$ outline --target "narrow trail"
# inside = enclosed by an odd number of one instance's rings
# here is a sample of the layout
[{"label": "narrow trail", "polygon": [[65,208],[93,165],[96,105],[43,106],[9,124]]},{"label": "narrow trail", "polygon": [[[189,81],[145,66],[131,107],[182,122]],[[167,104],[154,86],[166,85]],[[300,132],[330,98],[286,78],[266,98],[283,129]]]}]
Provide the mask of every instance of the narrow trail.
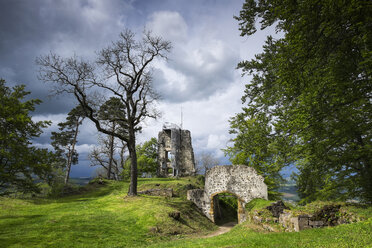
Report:
[{"label": "narrow trail", "polygon": [[229,222],[224,224],[218,227],[220,228],[214,232],[207,235],[200,237],[203,238],[207,238],[217,236],[225,233],[230,231],[237,223],[235,222]]}]

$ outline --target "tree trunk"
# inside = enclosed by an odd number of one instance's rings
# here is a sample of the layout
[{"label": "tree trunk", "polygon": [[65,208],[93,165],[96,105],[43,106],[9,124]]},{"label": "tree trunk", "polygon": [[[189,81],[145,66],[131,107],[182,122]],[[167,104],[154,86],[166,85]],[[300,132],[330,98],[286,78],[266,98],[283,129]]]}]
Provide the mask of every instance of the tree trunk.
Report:
[{"label": "tree trunk", "polygon": [[[109,157],[109,161],[107,173],[107,179],[111,179],[111,172],[113,160],[114,144],[114,136],[112,135],[110,135],[110,142],[109,147],[110,151],[108,152],[110,152]],[[115,130],[115,124],[113,121],[112,132],[116,131]]]},{"label": "tree trunk", "polygon": [[65,185],[67,185],[69,178],[71,167],[73,154],[75,149],[75,146],[77,138],[78,130],[79,126],[79,122],[80,122],[79,118],[77,118],[76,127],[74,135],[74,139],[73,140],[71,149],[68,155],[67,168],[65,178]]},{"label": "tree trunk", "polygon": [[72,149],[69,149],[68,158],[67,157],[66,171],[65,175],[64,184],[67,185],[69,178],[70,171],[71,167],[71,163],[72,159],[73,151]]},{"label": "tree trunk", "polygon": [[129,130],[129,141],[127,145],[128,145],[129,155],[131,160],[130,177],[131,177],[129,189],[128,194],[130,196],[136,196],[137,194],[137,156],[135,146],[136,144],[134,130],[132,129],[133,130]]}]

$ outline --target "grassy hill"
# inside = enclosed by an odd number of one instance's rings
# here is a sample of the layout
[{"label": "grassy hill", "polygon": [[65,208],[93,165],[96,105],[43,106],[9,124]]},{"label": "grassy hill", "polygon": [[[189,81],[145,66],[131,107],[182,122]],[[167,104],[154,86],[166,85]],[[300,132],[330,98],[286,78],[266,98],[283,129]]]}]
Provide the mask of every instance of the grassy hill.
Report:
[{"label": "grassy hill", "polygon": [[[307,230],[296,233],[269,233],[257,225],[246,223],[236,226],[228,233],[210,238],[200,238],[218,228],[195,209],[194,205],[185,199],[185,193],[188,188],[201,185],[195,178],[184,178],[179,180],[173,179],[139,179],[139,190],[146,190],[155,186],[162,188],[173,188],[178,197],[171,198],[155,196],[126,197],[128,182],[105,181],[105,184],[91,183],[84,187],[81,193],[56,199],[50,198],[17,199],[11,198],[0,198],[0,247],[372,247],[371,231],[372,227],[372,218],[357,223],[329,228]],[[181,212],[181,217],[178,221],[168,215],[176,211]],[[371,208],[364,210],[370,218]]]}]

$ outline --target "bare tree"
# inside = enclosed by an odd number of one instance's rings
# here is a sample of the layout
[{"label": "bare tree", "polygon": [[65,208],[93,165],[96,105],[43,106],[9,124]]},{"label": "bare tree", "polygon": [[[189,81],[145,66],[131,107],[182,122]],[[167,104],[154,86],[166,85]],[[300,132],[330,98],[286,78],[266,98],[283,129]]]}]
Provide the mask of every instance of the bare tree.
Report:
[{"label": "bare tree", "polygon": [[[149,67],[156,57],[166,59],[166,54],[171,50],[171,44],[160,37],[153,36],[150,32],[144,32],[142,39],[137,41],[133,32],[127,30],[120,34],[120,39],[98,53],[98,57],[96,63],[90,63],[76,57],[77,56],[66,59],[52,53],[48,55],[38,57],[36,62],[40,67],[39,79],[45,82],[50,82],[57,86],[55,89],[57,94],[65,92],[73,94],[83,108],[87,117],[94,122],[98,131],[118,138],[127,144],[128,149],[131,160],[131,180],[128,195],[137,195],[137,177],[136,134],[141,128],[140,124],[146,117],[155,118],[160,114],[150,105],[159,98],[152,86],[152,79]],[[125,107],[126,112],[121,115],[113,116],[113,121],[121,123],[122,127],[126,132],[116,132],[109,128],[105,127],[104,123],[98,118],[99,105],[102,101],[105,95],[115,96],[119,99]],[[98,96],[97,89],[105,93]],[[103,76],[98,78],[98,74]]]},{"label": "bare tree", "polygon": [[99,170],[100,176],[104,171],[106,178],[112,178],[116,180],[120,180],[120,174],[124,168],[125,163],[130,159],[126,155],[126,146],[125,142],[121,141],[118,143],[113,141],[113,136],[107,135],[107,137],[99,137],[99,146],[94,147],[88,156],[91,162],[91,166],[99,166],[103,169]]},{"label": "bare tree", "polygon": [[196,160],[197,166],[197,172],[201,173],[204,172],[204,176],[205,176],[208,170],[217,165],[221,163],[220,162],[219,159],[215,158],[210,152],[203,152],[198,155],[197,156]]},{"label": "bare tree", "polygon": [[[115,97],[111,97],[111,98],[101,105],[98,114],[99,119],[105,122],[105,125],[113,132],[117,132],[121,131],[122,133],[126,133],[126,130],[121,127],[126,126],[126,123],[122,123],[115,120],[124,115],[126,111],[124,106],[119,98]],[[107,168],[107,179],[111,179],[111,174],[113,165],[113,161],[115,137],[113,135],[109,135],[109,142],[107,148],[108,148],[109,160]]]}]

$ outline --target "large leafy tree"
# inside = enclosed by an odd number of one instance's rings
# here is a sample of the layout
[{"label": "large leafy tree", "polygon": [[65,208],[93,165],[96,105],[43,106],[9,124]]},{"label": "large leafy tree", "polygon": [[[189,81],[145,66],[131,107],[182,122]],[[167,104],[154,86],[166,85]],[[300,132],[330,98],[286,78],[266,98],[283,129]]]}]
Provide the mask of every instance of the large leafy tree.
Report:
[{"label": "large leafy tree", "polygon": [[[98,52],[96,63],[92,63],[75,57],[69,58],[63,58],[53,53],[49,55],[39,57],[36,62],[40,67],[40,79],[46,82],[55,83],[57,93],[67,92],[73,95],[85,111],[87,118],[94,122],[97,130],[105,134],[114,136],[126,143],[131,160],[131,180],[128,195],[137,195],[137,178],[138,172],[137,165],[136,142],[136,133],[141,130],[141,123],[146,118],[156,118],[159,114],[153,107],[152,103],[158,99],[158,95],[154,90],[152,84],[152,78],[150,68],[151,63],[158,58],[165,58],[171,47],[170,42],[164,40],[160,37],[154,36],[149,32],[145,32],[141,39],[137,39],[134,33],[127,29],[126,31],[120,34],[119,40]],[[101,120],[98,114],[101,104],[106,101],[105,96],[114,96],[118,98],[125,108],[125,114],[120,116],[120,121],[125,124],[125,134],[120,130],[116,132],[106,126],[107,120]],[[116,115],[114,120],[118,120]]]},{"label": "large leafy tree", "polygon": [[11,88],[7,86],[5,81],[0,78],[0,194],[8,194],[14,192],[39,192],[38,186],[35,182],[36,178],[50,182],[53,174],[53,167],[55,160],[54,154],[45,149],[40,149],[32,145],[32,139],[39,137],[42,132],[42,128],[45,128],[50,125],[50,121],[44,121],[34,122],[29,113],[35,110],[35,105],[41,102],[39,99],[25,100],[25,98],[30,92],[25,91],[25,86],[21,85]]},{"label": "large leafy tree", "polygon": [[151,139],[147,141],[142,144],[137,145],[137,159],[139,169],[139,173],[142,174],[153,176],[155,176],[158,168],[158,162],[157,164],[158,154],[158,143],[156,138],[152,137]]},{"label": "large leafy tree", "polygon": [[[152,137],[151,139],[144,142],[136,146],[137,159],[138,169],[138,173],[140,177],[151,177],[156,176],[158,168],[158,161],[157,163],[158,155],[158,143],[156,138]],[[123,170],[121,174],[123,179],[127,179],[130,171],[130,166],[131,162],[129,157],[129,159],[125,160],[123,164]]]},{"label": "large leafy tree", "polygon": [[230,155],[230,159],[233,164],[245,164],[254,168],[255,168],[258,173],[264,176],[264,180],[268,188],[269,199],[277,199],[280,195],[277,191],[283,181],[283,179],[280,173],[281,169],[290,164],[283,151],[286,144],[281,137],[272,135],[273,127],[269,125],[269,118],[264,114],[252,114],[251,110],[247,108],[244,108],[244,112],[238,114],[230,120],[231,128],[230,133],[231,133],[237,136],[232,140],[234,145],[226,149],[225,152]]},{"label": "large leafy tree", "polygon": [[[283,33],[285,37],[278,39],[268,36],[263,53],[257,55],[253,60],[240,62],[238,66],[244,73],[252,75],[253,79],[247,84],[243,98],[245,105],[244,111],[232,119],[232,131],[238,133],[233,149],[237,149],[237,154],[247,151],[251,158],[256,159],[266,146],[267,158],[276,158],[286,163],[291,162],[295,163],[298,169],[297,181],[301,195],[306,202],[319,198],[336,198],[343,199],[356,197],[367,202],[372,202],[372,84],[371,80],[372,68],[372,5],[370,1],[358,0],[349,1],[287,0],[282,1],[246,0],[238,18],[242,37],[254,34],[258,25],[261,29],[275,25],[277,30]],[[256,134],[265,140],[262,144],[254,136],[248,129],[255,123],[259,124],[262,119],[265,123]],[[246,143],[247,150],[240,148],[241,143]],[[242,129],[247,124],[247,130]]]},{"label": "large leafy tree", "polygon": [[68,114],[65,122],[58,123],[59,128],[59,132],[51,132],[52,145],[60,157],[63,161],[65,165],[65,175],[64,182],[66,186],[68,184],[71,169],[71,165],[78,163],[78,154],[75,148],[77,141],[77,137],[79,132],[79,128],[83,121],[85,117],[85,113],[80,105],[72,109]]}]

